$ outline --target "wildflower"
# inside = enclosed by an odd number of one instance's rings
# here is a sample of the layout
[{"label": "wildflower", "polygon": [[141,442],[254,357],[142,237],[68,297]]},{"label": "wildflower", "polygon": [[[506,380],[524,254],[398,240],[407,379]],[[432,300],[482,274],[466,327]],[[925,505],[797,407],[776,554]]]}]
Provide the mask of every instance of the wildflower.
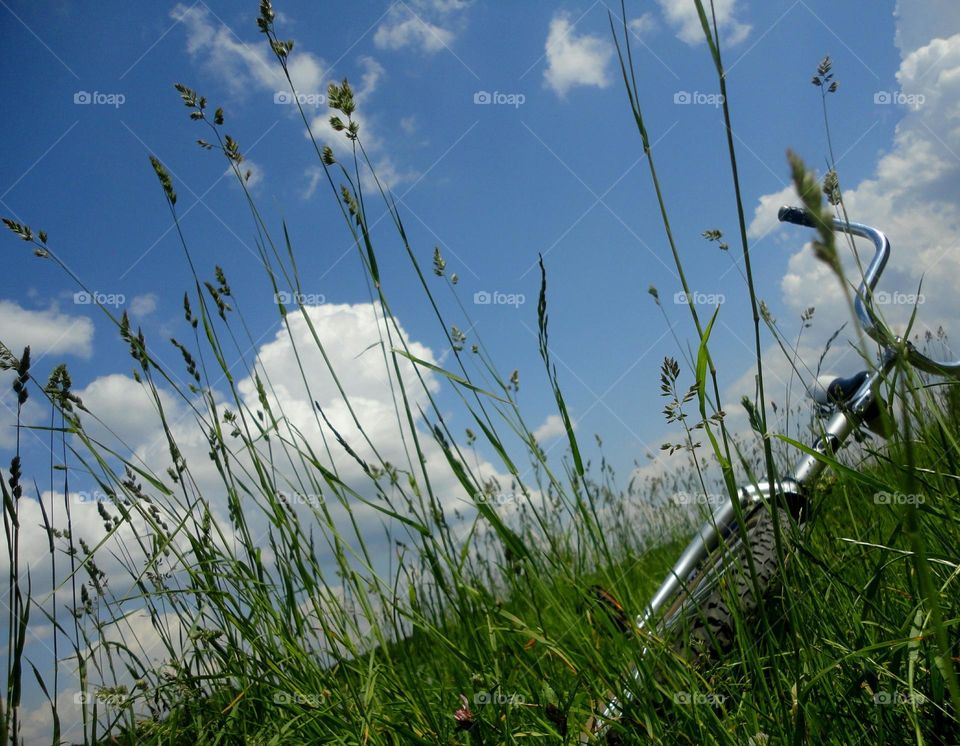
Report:
[{"label": "wildflower", "polygon": [[467,731],[472,729],[476,723],[474,714],[469,707],[469,702],[465,695],[460,694],[461,707],[456,710],[454,714],[457,729]]}]

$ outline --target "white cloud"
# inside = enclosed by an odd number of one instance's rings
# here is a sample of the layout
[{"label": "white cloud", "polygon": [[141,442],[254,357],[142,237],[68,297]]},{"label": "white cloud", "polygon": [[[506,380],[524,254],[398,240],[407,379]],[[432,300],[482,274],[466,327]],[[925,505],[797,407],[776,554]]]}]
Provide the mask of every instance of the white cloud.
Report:
[{"label": "white cloud", "polygon": [[322,166],[309,166],[304,173],[307,179],[307,184],[301,194],[302,198],[306,200],[310,199],[313,195],[324,176],[324,172]]},{"label": "white cloud", "polygon": [[628,27],[631,32],[638,36],[643,36],[648,34],[655,30],[658,26],[657,22],[652,12],[649,11],[636,18],[632,19],[628,22]]},{"label": "white cloud", "polygon": [[[960,330],[960,316],[954,304],[955,278],[960,272],[960,210],[956,202],[960,180],[960,33],[949,37],[935,39],[904,55],[897,77],[901,93],[919,104],[901,109],[903,117],[897,125],[892,148],[878,160],[873,176],[843,190],[850,219],[874,225],[887,233],[892,245],[891,259],[877,289],[896,295],[878,309],[895,329],[902,331],[913,309],[909,296],[916,293],[922,281],[917,331],[935,330],[942,325],[949,331]],[[807,247],[791,256],[782,287],[787,304],[795,310],[811,304],[835,321],[849,317],[836,280]],[[755,232],[763,230],[773,217],[777,201],[796,202],[791,192],[763,196],[750,229]],[[866,262],[873,253],[868,241],[858,241]],[[856,280],[857,268],[848,255],[848,272]],[[896,104],[874,104],[891,108]]]},{"label": "white cloud", "polygon": [[[289,86],[278,63],[261,38],[252,44],[245,43],[228,27],[218,22],[205,6],[177,4],[170,13],[171,18],[182,23],[187,32],[187,50],[192,57],[202,60],[208,69],[227,84],[234,95],[243,95],[250,91],[251,83],[272,92],[288,92]],[[325,94],[325,78],[329,69],[324,61],[310,53],[296,48],[287,60],[290,75],[298,94]]]},{"label": "white cloud", "polygon": [[[267,398],[275,414],[284,413],[298,435],[317,454],[325,454],[324,434],[330,443],[337,472],[357,490],[369,494],[371,485],[357,463],[339,447],[317,413],[315,403],[319,404],[332,424],[362,458],[378,464],[376,456],[363,437],[339,390],[341,385],[366,433],[384,459],[398,466],[407,464],[410,433],[407,424],[398,424],[393,396],[398,381],[394,372],[385,368],[381,343],[387,344],[383,316],[370,304],[324,304],[305,308],[340,382],[338,387],[315,343],[309,324],[299,310],[291,308],[285,326],[258,349],[258,370],[267,387]],[[147,465],[154,473],[163,474],[170,462],[167,441],[148,390],[125,375],[114,374],[100,377],[78,392],[87,407],[104,421],[98,425],[90,415],[81,415],[90,434]],[[223,490],[222,479],[210,459],[206,431],[186,402],[174,394],[161,392],[160,399],[171,431],[201,492],[215,502]],[[463,507],[464,494],[430,435],[420,433],[435,490],[450,507]],[[399,368],[418,429],[424,426],[417,407],[429,408],[412,363],[401,359]],[[253,378],[243,377],[235,384],[248,415],[262,408]],[[437,358],[428,347],[413,340],[402,326],[393,332],[394,347],[404,338],[413,356],[437,364]],[[371,509],[359,507],[360,526],[367,531],[380,524],[382,516]],[[277,466],[277,479],[292,477],[285,457],[277,454],[275,443],[271,459]],[[423,368],[420,373],[431,393],[440,390],[439,378]],[[237,470],[249,466],[249,456],[239,452],[232,457]],[[480,464],[485,476],[497,473],[488,464]],[[236,409],[236,405],[220,401],[221,417],[224,408]],[[300,375],[300,366],[310,373],[306,383]],[[413,471],[419,474],[419,466],[414,462]],[[120,440],[128,446],[120,450]],[[228,433],[233,427],[223,424]]]},{"label": "white cloud", "polygon": [[447,14],[464,10],[473,4],[474,0],[413,0],[414,5],[422,9],[428,9],[443,14]]},{"label": "white cloud", "polygon": [[[389,190],[394,189],[401,184],[414,182],[420,176],[420,172],[414,169],[408,169],[401,166],[390,154],[382,154],[377,157],[376,165],[376,175],[384,189]],[[371,193],[378,188],[370,170],[362,170],[361,175],[361,183],[366,192]]]},{"label": "white cloud", "polygon": [[[939,326],[955,336],[960,333],[960,314],[954,302],[956,278],[960,273],[960,209],[955,198],[960,189],[960,21],[951,4],[902,0],[898,4],[898,41],[902,54],[896,85],[880,86],[886,94],[899,93],[916,105],[898,106],[894,103],[865,104],[900,117],[890,149],[879,158],[872,175],[858,183],[846,184],[841,163],[840,178],[848,213],[852,220],[874,225],[886,233],[892,244],[891,258],[876,290],[892,301],[876,307],[895,332],[902,332],[914,308],[911,300],[922,280],[922,304],[918,306],[914,334],[936,333]],[[857,338],[837,277],[816,259],[808,242],[791,255],[780,286],[787,312],[796,316],[782,320],[784,329],[795,329],[801,310],[811,306],[816,308],[813,327],[805,332],[799,358],[814,369],[827,340],[844,323],[848,324],[825,361],[826,371],[847,375],[864,366],[850,344]],[[760,198],[748,231],[754,240],[777,228],[777,207],[799,202],[792,185]],[[763,353],[769,398],[785,404],[785,383],[790,377],[789,363],[773,346]],[[742,394],[753,394],[755,365],[727,389],[728,422],[736,426],[744,420],[741,408],[734,405]],[[860,273],[841,233],[839,244],[848,278],[855,282]],[[873,256],[873,248],[868,240],[856,240],[864,265]],[[791,228],[785,235],[807,239],[809,232]],[[803,396],[803,388],[794,383],[793,404]],[[805,371],[805,383],[812,383],[816,371]]]},{"label": "white cloud", "polygon": [[362,102],[374,92],[385,73],[384,67],[372,57],[367,56],[359,57],[359,62],[363,70],[361,77],[361,83],[355,94],[357,100]]},{"label": "white cloud", "polygon": [[[307,308],[307,312],[326,350],[331,365],[342,378],[341,382],[348,397],[369,415],[360,419],[372,432],[383,435],[384,442],[396,435],[396,419],[390,394],[390,379],[384,366],[379,348],[383,319],[369,304],[327,304]],[[350,440],[359,439],[359,435],[320,353],[313,342],[309,326],[300,313],[292,313],[288,318],[290,333],[300,353],[300,363],[305,370],[316,371],[309,378],[309,392],[301,376],[287,330],[279,330],[274,339],[259,348],[259,358],[276,391],[276,403],[284,408],[291,419],[304,433],[316,430],[316,417],[312,402],[317,401],[325,408],[335,427]],[[433,353],[423,345],[413,341],[402,331],[411,348],[412,355],[436,363]],[[406,385],[416,388],[413,364],[404,360],[399,368]],[[248,378],[239,383],[238,390],[254,405],[256,394],[253,381]],[[432,375],[426,378],[434,391],[439,385]]]},{"label": "white cloud", "polygon": [[[678,38],[688,44],[693,45],[705,42],[704,32],[694,0],[658,0],[662,13],[669,24],[676,30]],[[751,31],[751,26],[737,19],[737,0],[714,0],[713,6],[722,41],[731,46],[738,44],[745,40]],[[705,1],[704,5],[710,21],[710,4]]]},{"label": "white cloud", "polygon": [[554,16],[550,23],[545,49],[548,64],[544,74],[545,85],[564,98],[571,88],[582,86],[606,87],[610,83],[607,67],[613,55],[613,49],[607,40],[598,36],[585,34],[577,35],[567,14],[561,12]]},{"label": "white cloud", "polygon": [[[80,397],[90,414],[81,412],[80,417],[86,431],[90,436],[111,447],[121,449],[124,444],[133,448],[163,437],[162,431],[157,428],[158,415],[148,388],[127,375],[117,374],[108,374],[95,379],[85,387],[75,392]],[[161,403],[168,417],[178,418],[181,412],[180,402],[161,390],[160,395]],[[97,416],[103,422],[98,422],[92,415]]]},{"label": "white cloud", "polygon": [[14,301],[0,300],[0,341],[19,357],[25,346],[30,345],[33,360],[45,355],[56,355],[71,354],[86,358],[91,357],[94,323],[86,316],[71,316],[62,312],[55,306],[43,311],[24,309]]},{"label": "white cloud", "polygon": [[412,115],[411,116],[405,117],[400,120],[401,129],[408,135],[412,135],[416,133],[418,128],[416,117]]},{"label": "white cloud", "polygon": [[142,318],[151,314],[156,310],[158,298],[154,292],[135,296],[131,299],[128,310],[131,316],[138,318]]},{"label": "white cloud", "polygon": [[415,2],[411,5],[403,2],[392,5],[385,19],[376,30],[374,37],[374,45],[379,49],[395,51],[407,47],[414,47],[427,54],[435,53],[451,45],[455,37],[454,31],[427,20],[425,16],[433,11],[443,13],[462,8],[463,4],[451,3],[435,2]]},{"label": "white cloud", "polygon": [[[399,184],[412,182],[420,175],[418,171],[401,166],[387,149],[384,142],[371,125],[371,118],[363,114],[355,113],[352,118],[360,125],[359,136],[367,153],[373,162],[380,182],[386,189],[396,188]],[[311,128],[318,141],[330,146],[339,161],[352,163],[353,157],[352,146],[343,133],[335,131],[330,123],[330,116],[324,114],[316,116],[311,122]],[[373,193],[378,189],[372,174],[361,158],[361,185],[365,191]],[[306,197],[311,196],[319,183],[319,177],[315,179],[313,169],[308,169],[310,183],[305,192]]]},{"label": "white cloud", "polygon": [[[238,166],[241,175],[244,179],[247,189],[253,190],[263,181],[264,175],[264,169],[258,164],[248,158],[245,158]],[[228,166],[224,173],[227,178],[229,183],[240,190],[240,185],[237,181],[233,166]]]},{"label": "white cloud", "polygon": [[539,442],[562,435],[566,432],[562,419],[559,415],[550,414],[541,425],[534,430],[533,434],[536,440]]},{"label": "white cloud", "polygon": [[[763,195],[759,198],[758,203],[754,211],[754,215],[748,227],[748,236],[753,239],[759,239],[776,230],[780,225],[777,215],[780,206],[797,205],[798,199],[795,188],[791,184],[776,192]],[[786,165],[783,172],[786,173]]]},{"label": "white cloud", "polygon": [[[419,461],[410,462],[410,426],[396,416],[398,375],[384,362],[381,343],[387,344],[384,316],[370,304],[328,304],[305,308],[339,382],[335,380],[314,341],[310,326],[298,310],[290,308],[287,325],[258,349],[258,368],[273,414],[284,415],[294,431],[282,426],[283,439],[258,443],[262,457],[274,465],[273,476],[284,491],[294,476],[290,463],[301,463],[294,448],[283,445],[293,439],[304,452],[307,447],[354,489],[373,500],[372,485],[357,462],[340,447],[316,411],[319,404],[331,424],[363,460],[379,465],[374,446],[382,458],[421,477]],[[91,413],[80,413],[86,434],[168,481],[165,472],[170,463],[169,445],[149,389],[124,374],[101,376],[77,392]],[[176,393],[158,391],[167,426],[190,470],[192,484],[210,503],[230,539],[223,480],[209,456],[209,411],[201,406],[199,416]],[[427,397],[411,361],[399,361],[399,379],[406,388],[434,491],[446,510],[467,508],[466,495],[426,427],[419,410],[430,411]],[[50,591],[49,572],[40,572],[49,559],[39,500],[25,497],[21,502],[21,564],[34,567],[36,596],[40,598]],[[71,475],[70,505],[74,539],[96,546],[106,535],[98,501],[106,498],[95,486],[83,484],[78,474]],[[134,516],[133,523],[122,523],[117,535],[107,541],[98,562],[118,594],[129,580],[120,558],[136,567],[139,558],[129,555],[138,545],[136,537],[149,535],[143,520]],[[372,545],[383,540],[382,524],[388,521],[380,512],[357,503],[351,506],[358,529]],[[254,495],[260,489],[249,454],[238,448],[231,455],[234,477],[247,481]],[[246,419],[262,408],[254,379],[245,376],[236,383]],[[436,365],[438,359],[427,346],[414,341],[402,327],[392,330],[394,346],[404,340],[412,355]],[[64,494],[47,491],[40,497],[55,527],[64,527]],[[331,499],[327,507],[342,532],[349,536],[354,530],[344,507]],[[252,535],[261,537],[267,529],[268,519],[253,508],[247,517]],[[437,393],[441,380],[427,369],[419,370],[429,392]],[[475,470],[482,478],[497,476],[496,470],[483,460]],[[219,416],[238,407],[217,395]],[[230,450],[237,445],[228,435],[234,426],[221,419]],[[305,521],[314,522],[306,505],[295,506]],[[0,572],[7,572],[7,559],[0,553]],[[354,410],[351,414],[340,391],[341,385]],[[309,372],[306,383],[299,373],[300,365]],[[118,511],[107,501],[103,505],[114,516]],[[373,445],[366,444],[357,420]],[[148,484],[145,492],[158,496]],[[168,501],[154,499],[161,508]]]},{"label": "white cloud", "polygon": [[[207,8],[178,4],[171,13],[171,17],[181,22],[187,30],[187,48],[192,57],[200,60],[237,95],[248,95],[252,89],[268,92],[272,102],[277,93],[289,101],[289,87],[278,64],[261,40],[252,46],[241,40],[227,27],[218,23]],[[420,174],[399,164],[371,128],[370,101],[386,73],[384,67],[371,56],[361,56],[358,60],[360,83],[354,86],[355,96],[362,110],[352,116],[361,126],[361,137],[364,147],[373,160],[381,181],[388,189],[415,179]],[[328,80],[333,76],[325,62],[298,45],[287,60],[295,90],[303,96],[326,96]],[[343,133],[333,131],[329,124],[329,114],[325,108],[311,119],[311,127],[319,142],[331,146],[340,159],[352,158],[351,148]],[[450,0],[420,0],[410,5],[398,3],[389,14],[387,21],[398,13],[407,13],[415,21],[413,11],[449,17],[467,4]],[[251,172],[247,187],[254,188],[263,180],[263,168],[247,159],[240,167],[241,173]],[[311,197],[319,182],[313,169],[308,169],[308,184],[301,193],[304,198]],[[362,168],[362,184],[366,190],[376,190],[376,185],[368,169]],[[414,32],[405,27],[400,31],[388,29],[385,33],[393,40]],[[299,114],[297,107],[284,104],[292,115]]]}]

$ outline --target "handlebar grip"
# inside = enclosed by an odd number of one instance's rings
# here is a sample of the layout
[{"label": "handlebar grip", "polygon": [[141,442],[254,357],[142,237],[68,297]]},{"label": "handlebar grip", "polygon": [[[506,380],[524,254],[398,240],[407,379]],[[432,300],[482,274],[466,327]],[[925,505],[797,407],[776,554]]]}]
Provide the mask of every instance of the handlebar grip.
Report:
[{"label": "handlebar grip", "polygon": [[816,227],[808,212],[803,208],[784,206],[778,210],[778,218],[780,222],[786,222],[812,228]]}]

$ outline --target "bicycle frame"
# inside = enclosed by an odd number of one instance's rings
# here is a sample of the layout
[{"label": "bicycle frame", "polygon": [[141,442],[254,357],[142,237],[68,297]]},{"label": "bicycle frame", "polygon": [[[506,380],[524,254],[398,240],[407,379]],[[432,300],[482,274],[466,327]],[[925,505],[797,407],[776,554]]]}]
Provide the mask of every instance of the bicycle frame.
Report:
[{"label": "bicycle frame", "polygon": [[[742,486],[738,491],[738,506],[733,499],[723,502],[697,532],[636,621],[639,630],[648,627],[658,614],[684,587],[688,579],[698,566],[735,528],[737,518],[757,503],[798,498],[802,500],[827,466],[822,456],[837,452],[871,412],[878,399],[879,388],[888,373],[902,360],[924,371],[941,375],[960,375],[960,361],[938,362],[924,356],[908,343],[892,335],[873,310],[872,294],[890,255],[890,243],[883,233],[869,226],[834,219],[833,229],[870,239],[875,247],[875,253],[857,292],[855,307],[857,318],[864,331],[882,346],[883,351],[879,368],[869,372],[860,387],[838,407],[811,448],[816,455],[805,454],[796,465],[791,477],[779,480],[775,485],[764,482]],[[609,724],[621,715],[623,706],[633,698],[633,692],[628,689],[618,698],[613,698],[596,719],[591,733],[581,740],[584,744],[605,732]],[[816,225],[802,208],[782,207],[778,215],[780,221],[811,227]],[[640,676],[636,666],[631,677],[635,682]]]}]

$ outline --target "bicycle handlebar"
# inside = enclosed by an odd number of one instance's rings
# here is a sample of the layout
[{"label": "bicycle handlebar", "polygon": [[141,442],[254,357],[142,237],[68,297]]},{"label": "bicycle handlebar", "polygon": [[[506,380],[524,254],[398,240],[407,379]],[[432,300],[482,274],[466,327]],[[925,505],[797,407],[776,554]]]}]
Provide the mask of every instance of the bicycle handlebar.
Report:
[{"label": "bicycle handlebar", "polygon": [[[865,272],[856,296],[855,309],[859,322],[866,333],[884,348],[889,348],[899,341],[876,315],[872,307],[873,291],[887,263],[890,253],[890,243],[883,232],[864,224],[849,222],[834,217],[831,228],[835,230],[870,239],[875,247],[875,254]],[[960,372],[960,360],[948,362],[934,360],[922,354],[907,341],[907,358],[910,363],[920,369],[933,374],[959,376]],[[814,228],[818,227],[810,213],[802,207],[780,207],[778,214],[779,221]]]}]

